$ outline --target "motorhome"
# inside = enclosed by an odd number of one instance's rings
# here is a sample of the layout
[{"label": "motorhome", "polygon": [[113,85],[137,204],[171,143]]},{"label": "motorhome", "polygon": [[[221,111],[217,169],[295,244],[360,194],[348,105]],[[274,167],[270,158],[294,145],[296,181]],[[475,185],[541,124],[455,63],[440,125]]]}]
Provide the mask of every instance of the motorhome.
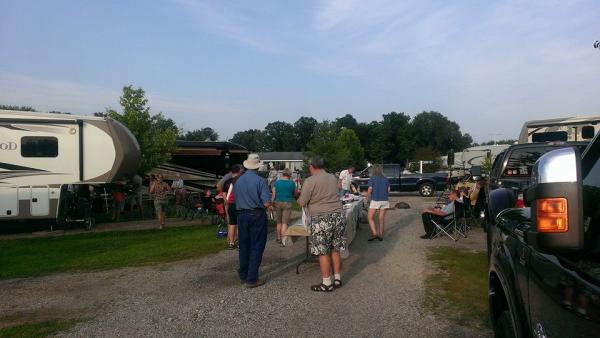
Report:
[{"label": "motorhome", "polygon": [[490,158],[491,163],[497,155],[509,147],[509,145],[503,144],[498,145],[491,145],[475,146],[464,149],[462,152],[454,152],[454,163],[453,168],[468,169],[474,166],[482,166],[486,158]]},{"label": "motorhome", "polygon": [[600,116],[577,116],[579,117],[561,118],[557,118],[541,120],[534,120],[525,122],[520,133],[518,143],[521,144],[526,143],[541,142],[560,141],[564,142],[569,141],[590,141],[600,129]]},{"label": "motorhome", "polygon": [[66,187],[107,183],[119,178],[134,174],[138,167],[140,156],[139,146],[134,136],[124,125],[113,119],[104,117],[80,116],[61,114],[0,110],[0,220],[54,219],[58,216],[62,192]]}]

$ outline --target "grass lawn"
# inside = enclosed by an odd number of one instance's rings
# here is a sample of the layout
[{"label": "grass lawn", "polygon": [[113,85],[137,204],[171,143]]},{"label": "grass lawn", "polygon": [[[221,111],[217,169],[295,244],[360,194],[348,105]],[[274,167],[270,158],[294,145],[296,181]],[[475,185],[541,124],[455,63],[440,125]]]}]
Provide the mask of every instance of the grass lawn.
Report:
[{"label": "grass lawn", "polygon": [[59,332],[68,330],[79,322],[79,320],[69,320],[63,321],[58,320],[54,321],[47,321],[35,323],[20,324],[18,325],[0,328],[0,338],[8,337],[15,338],[30,338],[45,337],[53,335]]},{"label": "grass lawn", "polygon": [[461,325],[471,325],[481,328],[490,328],[487,294],[487,271],[488,265],[486,253],[469,251],[448,247],[433,248],[428,255],[428,260],[438,271],[430,276],[425,281],[426,291],[424,307]]},{"label": "grass lawn", "polygon": [[129,266],[149,265],[153,263],[174,261],[199,257],[217,252],[225,247],[225,240],[217,238],[215,226],[190,226],[170,228],[160,230],[120,231],[21,239],[0,240],[0,279],[37,276],[63,272],[79,272],[105,270]]}]

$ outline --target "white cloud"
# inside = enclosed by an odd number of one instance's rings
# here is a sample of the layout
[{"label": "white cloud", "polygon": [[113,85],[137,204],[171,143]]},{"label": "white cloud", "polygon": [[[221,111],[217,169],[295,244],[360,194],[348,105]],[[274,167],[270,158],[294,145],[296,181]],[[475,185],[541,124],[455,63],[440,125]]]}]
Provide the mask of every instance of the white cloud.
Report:
[{"label": "white cloud", "polygon": [[185,8],[189,15],[193,17],[196,23],[202,27],[237,42],[250,47],[267,53],[278,54],[282,54],[287,53],[287,50],[281,46],[269,40],[270,38],[255,30],[257,22],[253,20],[250,15],[246,15],[240,10],[234,10],[231,8],[227,11],[204,0],[175,0],[176,3]]},{"label": "white cloud", "polygon": [[[107,89],[99,86],[39,78],[14,73],[0,72],[0,104],[31,106],[41,111],[48,111],[55,110],[77,114],[90,114],[94,112],[103,111],[108,107],[119,110],[118,100],[121,94],[120,90]],[[164,112],[167,117],[172,118],[181,126],[188,130],[208,126],[228,134],[232,133],[231,122],[240,116],[244,111],[241,107],[231,104],[198,99],[168,97],[157,93],[147,92],[148,103],[154,113]]]}]

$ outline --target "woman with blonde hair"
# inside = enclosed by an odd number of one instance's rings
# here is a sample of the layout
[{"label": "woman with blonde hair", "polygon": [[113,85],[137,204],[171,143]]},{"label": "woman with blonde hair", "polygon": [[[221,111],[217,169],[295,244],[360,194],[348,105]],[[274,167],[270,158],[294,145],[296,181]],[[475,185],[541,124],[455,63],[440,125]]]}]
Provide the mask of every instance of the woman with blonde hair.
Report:
[{"label": "woman with blonde hair", "polygon": [[[371,235],[368,241],[372,241],[376,239],[382,242],[383,238],[385,213],[387,208],[389,208],[389,198],[390,184],[388,179],[383,174],[383,169],[381,165],[374,165],[368,183],[367,197],[370,201],[368,215],[368,219]],[[376,229],[375,221],[374,219],[376,211],[379,211],[379,229]]]}]

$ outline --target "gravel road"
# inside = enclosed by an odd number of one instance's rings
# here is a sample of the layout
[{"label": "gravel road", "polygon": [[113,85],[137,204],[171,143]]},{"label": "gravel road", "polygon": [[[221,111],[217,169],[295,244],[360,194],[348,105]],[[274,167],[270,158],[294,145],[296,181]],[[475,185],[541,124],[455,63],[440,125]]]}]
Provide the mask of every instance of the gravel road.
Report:
[{"label": "gravel road", "polygon": [[[299,276],[295,272],[295,264],[304,256],[304,241],[297,242],[291,247],[281,248],[271,239],[267,246],[261,272],[267,279],[267,284],[257,289],[245,289],[236,276],[237,251],[225,251],[205,258],[141,268],[128,268],[96,273],[54,275],[48,277],[0,281],[0,317],[19,316],[41,319],[68,317],[91,318],[61,335],[69,337],[194,336],[327,336],[428,337],[437,336],[479,337],[490,335],[487,331],[477,331],[451,324],[442,318],[427,313],[422,309],[423,281],[428,271],[425,254],[428,246],[451,243],[447,240],[425,241],[418,238],[422,231],[419,211],[424,199],[416,196],[394,197],[409,203],[413,209],[388,211],[386,237],[383,242],[367,242],[368,226],[362,225],[350,250],[350,257],[344,261],[342,278],[345,286],[330,293],[317,293],[309,290],[310,285],[320,282],[317,264],[302,264]],[[458,245],[483,246],[475,236],[463,241]]]}]

